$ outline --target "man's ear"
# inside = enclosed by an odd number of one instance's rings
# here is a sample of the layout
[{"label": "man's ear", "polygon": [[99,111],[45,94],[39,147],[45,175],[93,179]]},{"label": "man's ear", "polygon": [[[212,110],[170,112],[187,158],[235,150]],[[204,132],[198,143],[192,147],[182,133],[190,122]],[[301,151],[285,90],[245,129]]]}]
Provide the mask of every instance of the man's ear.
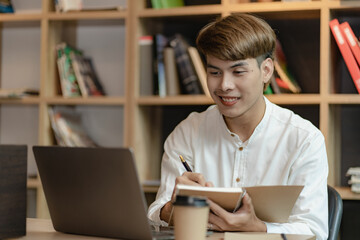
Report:
[{"label": "man's ear", "polygon": [[268,58],[264,60],[261,65],[261,69],[263,77],[263,81],[265,85],[271,78],[273,74],[274,70],[274,63],[272,59],[270,58]]}]

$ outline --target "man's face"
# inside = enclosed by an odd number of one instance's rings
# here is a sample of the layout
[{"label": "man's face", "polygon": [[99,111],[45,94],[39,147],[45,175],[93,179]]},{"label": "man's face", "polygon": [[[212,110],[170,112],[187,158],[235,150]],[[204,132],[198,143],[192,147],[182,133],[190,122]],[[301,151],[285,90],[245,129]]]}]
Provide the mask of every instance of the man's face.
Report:
[{"label": "man's face", "polygon": [[262,99],[264,83],[268,82],[273,72],[273,63],[271,59],[266,59],[259,68],[256,58],[251,58],[243,60],[233,61],[227,61],[221,60],[212,56],[207,56],[207,81],[209,90],[213,99],[217,105],[221,113],[227,118],[235,118],[243,116],[248,113],[256,113],[259,109],[260,103],[259,99]]}]

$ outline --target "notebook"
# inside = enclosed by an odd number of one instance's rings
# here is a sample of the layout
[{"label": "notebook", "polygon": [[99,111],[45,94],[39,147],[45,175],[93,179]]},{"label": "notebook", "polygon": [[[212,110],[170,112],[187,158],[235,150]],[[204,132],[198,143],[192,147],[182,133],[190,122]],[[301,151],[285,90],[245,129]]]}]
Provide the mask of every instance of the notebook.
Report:
[{"label": "notebook", "polygon": [[44,146],[34,146],[33,151],[44,191],[54,229],[60,232],[93,236],[126,239],[174,239],[173,231],[159,232],[154,233],[147,217],[147,207],[144,195],[138,177],[132,150],[128,148],[96,148],[74,147]]}]

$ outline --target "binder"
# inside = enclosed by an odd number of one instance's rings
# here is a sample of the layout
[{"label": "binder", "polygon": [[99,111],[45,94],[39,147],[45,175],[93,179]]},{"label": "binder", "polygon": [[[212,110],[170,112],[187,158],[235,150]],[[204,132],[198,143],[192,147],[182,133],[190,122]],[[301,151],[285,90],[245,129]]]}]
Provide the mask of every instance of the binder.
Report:
[{"label": "binder", "polygon": [[330,28],[338,46],[341,53],[348,69],[356,87],[356,88],[359,94],[360,92],[360,71],[359,67],[356,62],[355,58],[352,53],[350,47],[347,43],[341,30],[340,25],[338,19],[334,19],[329,22],[329,24]]},{"label": "binder", "polygon": [[360,65],[360,47],[357,39],[351,27],[348,22],[344,21],[346,22],[341,23],[340,26],[341,29],[344,36],[347,41],[347,42],[351,49],[353,54],[356,59],[358,64]]}]

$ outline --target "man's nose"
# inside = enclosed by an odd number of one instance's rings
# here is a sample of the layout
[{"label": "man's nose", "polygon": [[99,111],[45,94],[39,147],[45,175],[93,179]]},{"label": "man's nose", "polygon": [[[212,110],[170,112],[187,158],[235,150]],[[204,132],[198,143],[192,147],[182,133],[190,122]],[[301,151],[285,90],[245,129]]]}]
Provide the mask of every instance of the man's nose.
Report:
[{"label": "man's nose", "polygon": [[221,80],[221,84],[220,86],[223,91],[227,91],[233,89],[234,87],[234,82],[232,77],[227,74],[223,74],[223,76]]}]

